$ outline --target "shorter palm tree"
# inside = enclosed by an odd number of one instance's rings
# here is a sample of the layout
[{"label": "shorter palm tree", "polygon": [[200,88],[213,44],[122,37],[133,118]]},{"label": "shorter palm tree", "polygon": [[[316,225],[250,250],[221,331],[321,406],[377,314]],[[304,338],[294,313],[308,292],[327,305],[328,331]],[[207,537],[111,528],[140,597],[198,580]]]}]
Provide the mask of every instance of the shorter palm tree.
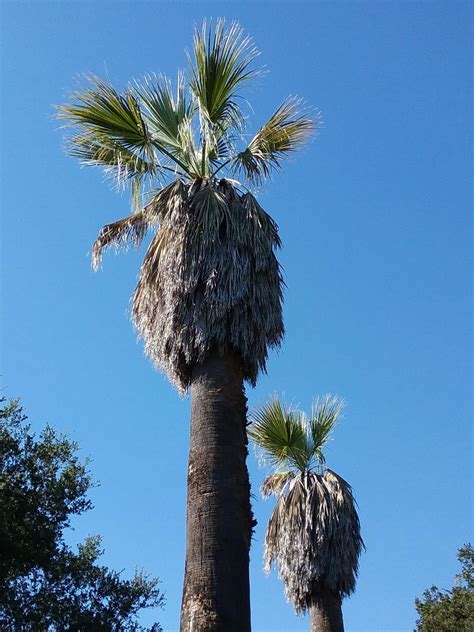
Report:
[{"label": "shorter palm tree", "polygon": [[286,596],[293,604],[297,613],[311,612],[311,632],[343,632],[342,599],[354,592],[358,568],[359,556],[364,545],[360,532],[360,524],[351,487],[345,480],[325,466],[324,448],[336,423],[341,416],[344,402],[329,395],[314,403],[309,419],[302,412],[283,405],[276,399],[255,412],[248,432],[264,459],[276,468],[264,481],[262,487],[262,496],[276,495],[278,499],[267,526],[264,551],[265,569],[268,573],[274,563],[278,568],[279,576],[284,582]]}]

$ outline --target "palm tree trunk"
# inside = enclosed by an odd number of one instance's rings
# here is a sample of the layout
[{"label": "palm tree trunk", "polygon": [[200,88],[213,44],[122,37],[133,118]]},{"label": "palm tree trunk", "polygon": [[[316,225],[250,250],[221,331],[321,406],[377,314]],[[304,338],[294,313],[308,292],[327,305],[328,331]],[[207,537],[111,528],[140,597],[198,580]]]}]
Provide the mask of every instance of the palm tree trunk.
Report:
[{"label": "palm tree trunk", "polygon": [[186,558],[180,632],[250,632],[249,564],[249,549],[253,523],[250,505],[250,487],[246,464],[247,448],[246,423],[246,399],[244,394],[241,364],[238,355],[230,352],[223,357],[213,354],[194,369],[191,390],[192,397],[187,507]]},{"label": "palm tree trunk", "polygon": [[339,595],[325,588],[321,588],[318,592],[314,599],[310,609],[311,625],[311,632],[344,632],[344,628],[342,612],[342,601]]}]

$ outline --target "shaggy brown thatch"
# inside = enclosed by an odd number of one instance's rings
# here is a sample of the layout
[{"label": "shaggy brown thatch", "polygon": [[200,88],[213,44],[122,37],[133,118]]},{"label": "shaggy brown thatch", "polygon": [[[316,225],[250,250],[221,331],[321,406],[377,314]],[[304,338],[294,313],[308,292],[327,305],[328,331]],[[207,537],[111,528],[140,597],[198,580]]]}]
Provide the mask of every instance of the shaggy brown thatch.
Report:
[{"label": "shaggy brown thatch", "polygon": [[144,340],[146,352],[157,366],[165,371],[180,391],[184,392],[190,384],[193,365],[202,361],[211,350],[222,353],[231,347],[241,355],[245,378],[254,384],[259,370],[265,370],[268,346],[279,345],[283,335],[282,306],[282,277],[274,250],[280,246],[277,225],[250,193],[241,195],[228,180],[201,180],[189,185],[179,179],[164,189],[141,211],[130,217],[105,227],[93,247],[93,265],[98,267],[103,247],[125,245],[129,240],[136,245],[140,242],[148,228],[156,226],[156,232],[144,258],[133,300],[133,322]]},{"label": "shaggy brown thatch", "polygon": [[320,587],[325,587],[344,598],[354,591],[358,569],[358,561],[363,544],[360,534],[360,525],[350,484],[327,468],[322,474],[310,470],[291,477],[291,473],[273,475],[266,480],[263,492],[267,495],[273,493],[280,496],[270,518],[265,537],[265,567],[268,572],[273,564],[277,564],[279,577],[284,581],[286,598],[294,604],[296,612],[303,613],[312,605]]}]

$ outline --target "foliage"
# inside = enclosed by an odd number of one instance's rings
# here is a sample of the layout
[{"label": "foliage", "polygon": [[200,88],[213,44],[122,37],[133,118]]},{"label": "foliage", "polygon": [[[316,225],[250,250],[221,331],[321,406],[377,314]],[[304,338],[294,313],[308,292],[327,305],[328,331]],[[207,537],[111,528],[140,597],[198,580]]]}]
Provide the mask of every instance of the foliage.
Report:
[{"label": "foliage", "polygon": [[283,336],[282,307],[282,276],[274,252],[280,245],[276,224],[237,177],[246,179],[249,185],[262,182],[313,134],[317,119],[299,112],[300,100],[287,99],[249,142],[245,142],[246,115],[241,91],[260,71],[253,65],[258,53],[251,40],[235,22],[227,30],[223,20],[217,20],[213,28],[204,22],[201,29],[195,29],[193,53],[188,56],[188,73],[180,71],[175,92],[171,80],[159,74],[132,81],[122,93],[97,77],[88,77],[86,85],[73,94],[69,103],[58,107],[58,116],[72,131],[67,150],[86,164],[103,168],[120,187],[130,183],[134,205],[134,214],[104,227],[93,247],[93,267],[98,268],[104,247],[138,245],[150,229],[154,234],[143,263],[133,301],[133,321],[145,344],[145,351],[182,392],[189,387],[193,366],[213,350],[223,353],[228,347],[238,351],[242,359],[244,377],[254,384],[259,371],[265,370],[268,346],[278,346]]},{"label": "foliage", "polygon": [[323,451],[342,412],[343,402],[336,398],[328,396],[314,403],[309,420],[303,412],[284,406],[276,399],[254,413],[249,434],[266,460],[277,470],[265,478],[261,491],[264,496],[277,495],[277,502],[268,524],[265,536],[265,567],[268,573],[273,564],[277,565],[280,578],[284,581],[286,595],[300,614],[316,602],[324,587],[344,598],[354,591],[358,568],[358,561],[363,545],[355,502],[350,485],[333,471],[324,467],[325,459]]},{"label": "foliage", "polygon": [[[246,176],[250,182],[264,179],[286,158],[308,140],[315,130],[317,118],[299,112],[301,101],[294,98],[287,98],[247,145],[243,144],[246,118],[240,90],[260,73],[253,63],[258,55],[257,49],[235,21],[226,30],[224,20],[218,19],[213,28],[204,21],[201,29],[195,28],[193,54],[188,56],[188,73],[179,70],[175,94],[170,79],[163,75],[149,75],[140,80],[133,80],[122,94],[110,84],[93,75],[85,76],[86,84],[71,95],[71,102],[58,107],[58,117],[74,130],[69,139],[69,151],[84,163],[101,167],[121,185],[131,179],[139,184],[145,174],[164,181],[178,174],[191,181],[203,178],[211,179],[220,171]],[[239,151],[237,141],[244,145]]]},{"label": "foliage", "polygon": [[457,557],[462,567],[461,573],[456,576],[455,585],[451,590],[441,590],[434,586],[424,592],[422,599],[416,598],[415,604],[419,617],[416,624],[416,632],[471,632],[474,628],[474,548],[469,544],[465,544],[458,552]]},{"label": "foliage", "polygon": [[[134,631],[143,630],[136,621],[140,609],[163,605],[163,597],[157,586],[158,580],[148,578],[144,573],[138,573],[130,580],[122,579],[118,573],[96,563],[102,553],[100,536],[88,537],[75,553],[64,542],[64,530],[69,527],[71,518],[91,508],[91,504],[86,495],[92,484],[87,462],[82,464],[77,455],[78,447],[75,442],[58,434],[48,425],[37,438],[32,432],[18,400],[7,401],[2,397],[0,413],[0,533],[0,628],[7,631],[62,632],[77,630],[129,630]],[[151,630],[158,632],[161,628],[156,624]]]},{"label": "foliage", "polygon": [[303,412],[282,405],[278,399],[273,400],[259,410],[255,411],[253,417],[253,422],[249,431],[249,435],[261,449],[272,465],[279,468],[293,468],[302,472],[308,471],[315,465],[324,464],[325,460],[323,449],[330,437],[333,429],[341,415],[343,407],[343,402],[337,398],[326,396],[320,400],[314,401],[309,420]]}]

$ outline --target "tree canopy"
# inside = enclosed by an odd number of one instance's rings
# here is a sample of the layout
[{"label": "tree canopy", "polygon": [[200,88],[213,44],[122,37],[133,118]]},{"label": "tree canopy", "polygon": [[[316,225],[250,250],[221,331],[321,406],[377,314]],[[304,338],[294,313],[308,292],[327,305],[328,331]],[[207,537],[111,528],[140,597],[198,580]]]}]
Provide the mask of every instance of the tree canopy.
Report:
[{"label": "tree canopy", "polygon": [[423,598],[416,598],[415,605],[419,618],[416,623],[416,632],[471,632],[474,628],[474,549],[469,542],[458,550],[457,558],[461,564],[461,571],[455,578],[455,586],[450,590],[444,590],[434,586],[424,591]]},{"label": "tree canopy", "polygon": [[[123,579],[121,574],[97,563],[102,553],[100,536],[90,536],[74,551],[65,543],[64,532],[71,524],[71,518],[92,508],[87,493],[93,484],[87,461],[81,462],[78,456],[78,445],[48,426],[36,437],[32,432],[19,400],[7,401],[2,397],[0,414],[0,629],[12,632],[65,632],[81,630],[111,631],[126,630],[137,632],[145,629],[137,622],[140,609],[163,605],[164,598],[158,587],[158,580],[137,571],[132,579]],[[157,632],[162,629],[156,623],[149,631]]]},{"label": "tree canopy", "polygon": [[203,22],[201,28],[195,28],[192,54],[188,54],[187,69],[178,71],[175,86],[169,77],[161,74],[152,74],[131,81],[124,91],[120,91],[111,84],[93,75],[86,76],[84,85],[71,95],[70,103],[58,106],[58,118],[73,129],[67,150],[85,164],[100,167],[120,185],[131,184],[137,206],[142,206],[140,192],[149,197],[145,187],[159,189],[168,181],[177,177],[190,181],[226,175],[246,179],[248,183],[258,184],[279,167],[282,161],[303,145],[314,132],[318,117],[300,113],[301,99],[287,97],[249,140],[244,137],[248,122],[241,90],[262,71],[254,63],[259,54],[251,39],[235,21],[227,28],[223,18],[214,23]]}]

